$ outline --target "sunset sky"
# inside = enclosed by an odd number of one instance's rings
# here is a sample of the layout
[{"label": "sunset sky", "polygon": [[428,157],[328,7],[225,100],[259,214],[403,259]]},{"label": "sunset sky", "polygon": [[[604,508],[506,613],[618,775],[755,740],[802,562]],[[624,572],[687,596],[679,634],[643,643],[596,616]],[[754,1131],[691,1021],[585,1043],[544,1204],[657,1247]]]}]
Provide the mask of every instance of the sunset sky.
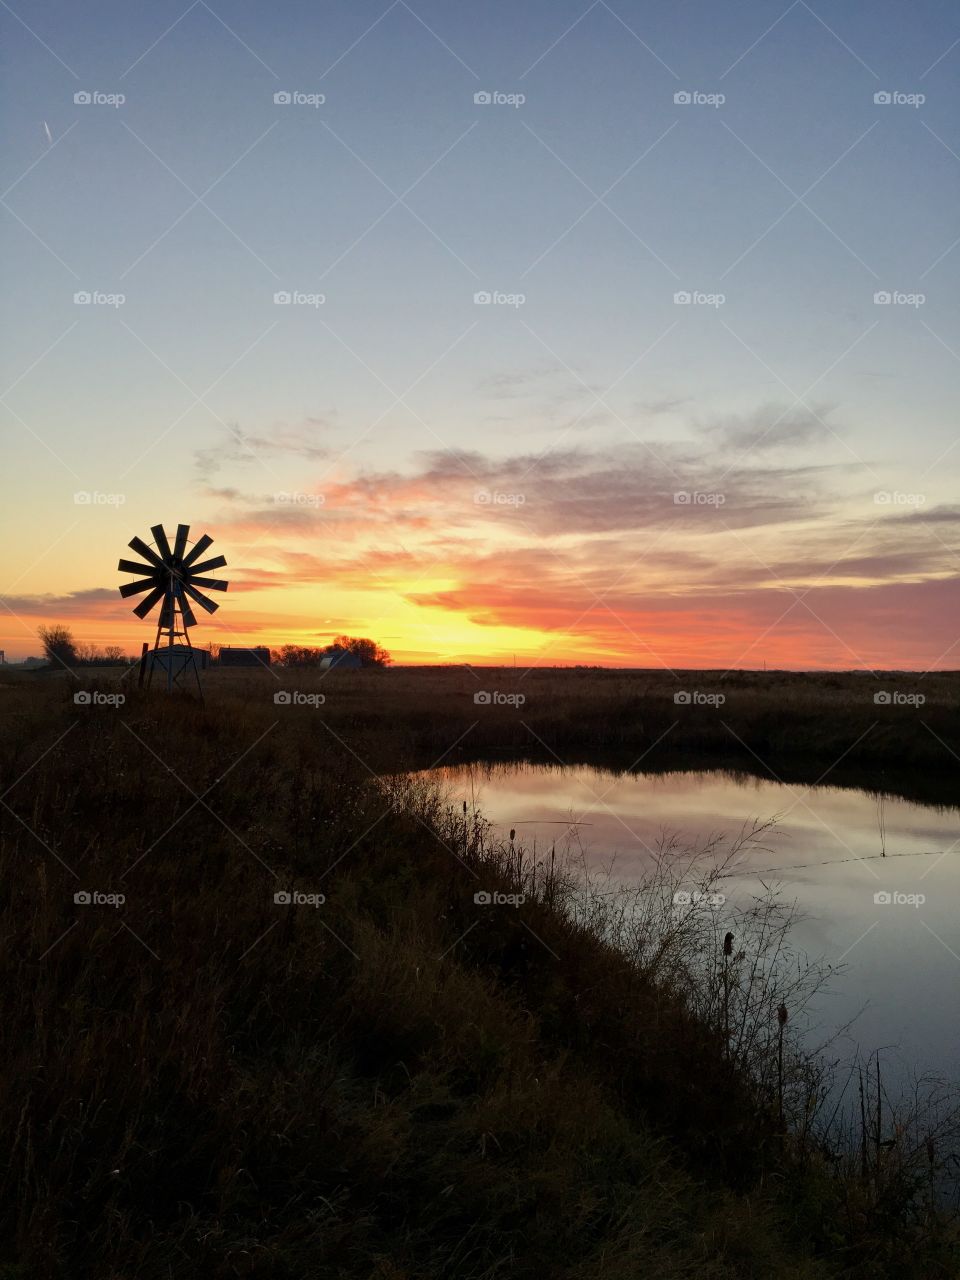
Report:
[{"label": "sunset sky", "polygon": [[936,0],[843,4],[506,2],[156,3],[3,4],[2,384],[3,475],[0,643],[10,660],[39,652],[38,624],[64,621],[81,640],[136,649],[154,634],[119,597],[116,564],[131,537],[186,521],[227,557],[230,590],[196,642],[323,644],[339,632],[373,636],[401,662],[594,663],[625,666],[960,667],[960,444],[956,397],[960,370],[960,10]]}]

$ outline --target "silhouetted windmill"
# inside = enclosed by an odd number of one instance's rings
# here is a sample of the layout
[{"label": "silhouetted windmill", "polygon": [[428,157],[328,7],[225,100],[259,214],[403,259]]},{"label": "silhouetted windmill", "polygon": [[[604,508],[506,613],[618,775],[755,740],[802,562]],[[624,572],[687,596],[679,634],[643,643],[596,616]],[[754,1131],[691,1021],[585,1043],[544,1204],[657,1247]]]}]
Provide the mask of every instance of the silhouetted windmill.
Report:
[{"label": "silhouetted windmill", "polygon": [[[188,628],[198,623],[190,604],[191,599],[209,613],[215,612],[219,606],[199,589],[225,591],[229,585],[226,580],[204,577],[205,573],[227,565],[223,555],[200,561],[214,541],[208,534],[202,535],[188,550],[189,525],[179,524],[172,549],[162,525],[151,526],[155,549],[138,537],[134,537],[127,545],[147,563],[120,559],[118,571],[137,575],[137,579],[118,588],[123,598],[146,593],[145,597],[132,611],[143,619],[159,604],[160,612],[150,671],[151,680],[154,665],[164,666],[167,673],[167,689],[171,690],[188,665],[192,665],[200,689],[200,679],[195,654],[189,643]],[[183,646],[177,644],[178,637],[182,637]]]}]

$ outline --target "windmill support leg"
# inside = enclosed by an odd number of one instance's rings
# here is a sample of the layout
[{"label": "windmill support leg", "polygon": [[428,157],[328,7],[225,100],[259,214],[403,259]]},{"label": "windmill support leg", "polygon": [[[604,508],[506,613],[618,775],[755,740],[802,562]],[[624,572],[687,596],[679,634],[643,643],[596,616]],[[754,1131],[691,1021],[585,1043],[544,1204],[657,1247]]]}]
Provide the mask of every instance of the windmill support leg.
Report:
[{"label": "windmill support leg", "polygon": [[171,692],[173,688],[173,661],[174,639],[176,627],[176,617],[175,610],[173,610],[168,638],[167,684],[167,691]]},{"label": "windmill support leg", "polygon": [[184,642],[188,649],[189,655],[189,660],[192,665],[196,681],[199,697],[202,704],[204,702],[200,674],[196,659],[196,655],[189,640],[188,626],[185,620],[183,622],[183,630]]},{"label": "windmill support leg", "polygon": [[156,656],[160,651],[160,644],[162,629],[162,624],[158,623],[154,646],[150,656],[147,680],[147,685],[148,689],[152,686],[152,682],[156,660]]}]

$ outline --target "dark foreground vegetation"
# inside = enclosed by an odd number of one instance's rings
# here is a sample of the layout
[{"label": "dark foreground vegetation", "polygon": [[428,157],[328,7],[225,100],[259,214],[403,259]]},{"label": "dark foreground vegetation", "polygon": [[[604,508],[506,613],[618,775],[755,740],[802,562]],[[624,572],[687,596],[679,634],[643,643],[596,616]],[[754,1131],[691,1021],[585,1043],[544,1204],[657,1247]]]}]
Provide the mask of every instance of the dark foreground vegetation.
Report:
[{"label": "dark foreground vegetation", "polygon": [[[671,672],[666,671],[457,668],[406,668],[358,673],[277,670],[246,676],[248,693],[270,699],[280,688],[324,694],[323,719],[376,768],[429,768],[442,756],[444,762],[521,757],[547,762],[604,764],[614,768],[656,770],[724,767],[789,782],[834,784],[883,791],[924,802],[956,804],[960,752],[960,672],[914,673]],[[211,697],[232,686],[211,682]],[[230,673],[216,673],[216,680],[230,680]],[[722,704],[701,700],[719,695]]]},{"label": "dark foreground vegetation", "polygon": [[[791,1110],[784,1133],[778,1113],[785,1094],[770,1056],[779,1034],[776,1008],[756,1003],[760,1048],[742,1054],[660,946],[623,953],[590,918],[569,910],[571,888],[555,868],[529,868],[518,851],[491,846],[478,817],[447,812],[431,793],[379,781],[378,769],[442,755],[474,720],[490,745],[520,745],[517,709],[464,702],[473,676],[441,674],[430,702],[391,683],[404,672],[357,672],[323,679],[324,704],[275,702],[272,677],[208,680],[206,704],[127,689],[125,703],[74,702],[74,693],[125,689],[107,680],[22,678],[0,683],[0,955],[2,959],[0,1276],[7,1280],[251,1277],[261,1280],[634,1280],[638,1277],[932,1277],[958,1274],[953,1232],[919,1182],[877,1148],[860,1174],[808,1137]],[[630,702],[624,681],[560,706],[555,687],[531,679],[523,718],[568,759],[573,743],[638,747],[661,712]],[[525,895],[523,904],[477,904],[476,893]],[[936,704],[937,725],[955,739],[953,712]],[[728,980],[739,993],[741,956],[732,955]],[[760,720],[773,736],[776,716],[766,702]],[[832,743],[844,735],[840,724],[820,730]],[[817,717],[795,696],[811,733]],[[796,1088],[811,1077],[791,1065]]]}]

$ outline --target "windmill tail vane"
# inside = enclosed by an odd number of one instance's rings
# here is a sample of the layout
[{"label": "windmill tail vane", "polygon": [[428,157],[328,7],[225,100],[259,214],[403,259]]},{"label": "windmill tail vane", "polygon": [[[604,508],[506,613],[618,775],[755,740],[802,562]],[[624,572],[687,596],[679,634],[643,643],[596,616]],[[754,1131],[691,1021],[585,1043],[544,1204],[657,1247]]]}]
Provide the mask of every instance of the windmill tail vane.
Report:
[{"label": "windmill tail vane", "polygon": [[196,674],[199,689],[199,674],[194,653],[189,645],[188,628],[197,624],[193,603],[212,615],[220,606],[205,593],[227,591],[228,581],[205,575],[226,565],[226,557],[219,555],[204,559],[214,540],[206,533],[190,545],[190,527],[185,524],[178,524],[172,548],[163,526],[159,524],[151,527],[153,547],[137,536],[127,544],[140,557],[140,561],[119,559],[118,571],[136,575],[135,580],[119,586],[120,596],[125,599],[140,595],[144,597],[132,610],[142,620],[160,605],[151,676],[154,664],[166,666],[168,690],[174,683],[174,648],[184,655],[184,666],[191,663]]}]

